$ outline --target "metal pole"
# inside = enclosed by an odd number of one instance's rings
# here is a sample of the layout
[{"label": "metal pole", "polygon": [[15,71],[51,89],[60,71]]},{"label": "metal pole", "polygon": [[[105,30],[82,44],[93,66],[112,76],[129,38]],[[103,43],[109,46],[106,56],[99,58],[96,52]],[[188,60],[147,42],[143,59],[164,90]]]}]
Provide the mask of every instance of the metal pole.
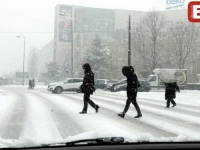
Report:
[{"label": "metal pole", "polygon": [[73,79],[73,14],[72,16],[73,11],[73,7],[72,6],[71,19],[71,33],[72,31],[71,36],[72,36],[71,39],[72,37],[71,46],[71,76]]},{"label": "metal pole", "polygon": [[24,51],[23,64],[23,87],[24,85],[24,69],[25,57],[25,35],[24,37]]},{"label": "metal pole", "polygon": [[128,38],[129,42],[128,40],[129,45],[128,48],[129,46],[128,53],[128,66],[132,65],[131,64],[131,18],[129,14],[129,40]]}]

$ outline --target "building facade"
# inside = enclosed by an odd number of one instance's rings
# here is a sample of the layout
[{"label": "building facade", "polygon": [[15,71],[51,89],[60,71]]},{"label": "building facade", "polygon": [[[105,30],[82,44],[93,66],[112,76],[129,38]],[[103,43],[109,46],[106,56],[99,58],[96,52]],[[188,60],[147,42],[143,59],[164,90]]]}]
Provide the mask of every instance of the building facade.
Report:
[{"label": "building facade", "polygon": [[[55,7],[55,17],[54,50],[54,59],[58,64],[64,62],[66,59],[68,62],[68,68],[70,72],[71,76],[76,76],[76,72],[78,72],[81,67],[79,63],[77,63],[83,55],[87,47],[91,44],[92,40],[97,33],[100,36],[103,44],[110,49],[110,73],[108,78],[116,78],[120,79],[124,78],[121,73],[121,69],[123,65],[128,65],[128,28],[129,14],[131,17],[131,29],[134,30],[141,22],[143,18],[148,12],[137,11],[131,10],[108,9],[92,8],[80,6],[60,5],[60,4]],[[187,9],[180,9],[178,10],[173,10],[163,11],[159,12],[165,16],[166,22],[166,31],[170,29],[171,24],[177,23],[181,23],[187,21]],[[134,45],[132,45],[132,58],[132,65],[136,67],[138,71],[137,73],[143,72],[145,70],[138,64],[134,64],[135,57],[137,57],[134,51]],[[131,34],[131,38],[134,38],[134,34]]]},{"label": "building facade", "polygon": [[53,61],[54,59],[54,40],[51,40],[51,41],[44,46],[44,47],[39,50],[38,51],[38,65],[39,63],[38,67],[39,65],[38,70],[38,79],[41,79],[42,78],[42,74],[45,73],[46,73],[47,69],[46,68],[46,64],[48,64],[48,63]]}]

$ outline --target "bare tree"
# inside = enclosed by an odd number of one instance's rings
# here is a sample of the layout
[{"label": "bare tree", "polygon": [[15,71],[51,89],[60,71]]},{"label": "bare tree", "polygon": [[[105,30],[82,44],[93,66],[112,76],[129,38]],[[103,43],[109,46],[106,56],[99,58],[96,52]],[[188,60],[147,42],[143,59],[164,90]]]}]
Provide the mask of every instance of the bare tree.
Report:
[{"label": "bare tree", "polygon": [[169,43],[168,45],[173,55],[172,55],[176,61],[176,64],[179,69],[183,69],[190,53],[196,49],[194,48],[196,48],[199,36],[200,27],[199,25],[186,22],[177,22],[171,26],[168,38]]},{"label": "bare tree", "polygon": [[135,53],[139,56],[137,62],[138,62],[151,74],[153,70],[157,67],[158,61],[159,56],[161,55],[161,51],[165,43],[163,39],[163,29],[165,25],[165,16],[160,12],[154,11],[154,10],[150,12],[143,18],[142,17],[142,21],[136,29],[133,34],[134,35],[132,40],[133,46],[136,50],[137,53]]},{"label": "bare tree", "polygon": [[38,72],[38,58],[37,49],[33,47],[34,48],[31,48],[29,55],[28,63],[28,67],[29,73],[32,79],[34,79]]}]

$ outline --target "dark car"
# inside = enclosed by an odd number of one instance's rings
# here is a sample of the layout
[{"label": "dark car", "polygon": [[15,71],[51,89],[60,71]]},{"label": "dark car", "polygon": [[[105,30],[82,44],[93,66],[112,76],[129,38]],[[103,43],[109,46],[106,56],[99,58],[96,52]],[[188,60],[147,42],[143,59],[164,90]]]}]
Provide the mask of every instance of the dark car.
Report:
[{"label": "dark car", "polygon": [[[141,87],[138,88],[138,92],[149,92],[151,89],[151,87],[149,83],[147,82],[149,81],[143,80],[139,80]],[[114,87],[114,91],[125,91],[127,86],[127,83],[120,85]]]},{"label": "dark car", "polygon": [[108,79],[98,79],[96,80],[95,81],[95,88],[98,89],[102,89],[107,90],[107,85],[109,81]]},{"label": "dark car", "polygon": [[115,83],[121,81],[117,79],[111,79],[111,81],[110,79],[108,83]]},{"label": "dark car", "polygon": [[115,83],[109,83],[107,86],[107,90],[112,91],[110,92],[114,92],[114,87],[118,85],[121,85],[127,83],[127,79],[124,79],[120,81]]}]

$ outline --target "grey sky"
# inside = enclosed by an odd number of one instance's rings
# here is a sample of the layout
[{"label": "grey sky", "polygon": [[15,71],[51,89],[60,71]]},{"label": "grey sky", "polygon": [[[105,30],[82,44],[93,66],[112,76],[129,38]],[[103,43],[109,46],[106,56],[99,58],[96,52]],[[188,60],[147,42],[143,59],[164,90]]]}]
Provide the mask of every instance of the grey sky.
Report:
[{"label": "grey sky", "polygon": [[[16,37],[17,35],[24,34],[26,38],[26,61],[27,63],[28,54],[31,47],[35,47],[39,49],[44,46],[53,39],[54,33],[54,9],[57,4],[62,4],[77,5],[89,7],[103,8],[120,9],[139,10],[144,11],[148,11],[153,9],[160,10],[165,10],[166,4],[166,0],[0,0],[0,20],[1,24],[0,33],[0,42],[1,40],[0,49],[0,76],[13,72],[18,71],[22,71],[23,59],[23,38],[20,39]],[[186,0],[185,5],[187,6],[187,2],[191,0]],[[27,70],[27,65],[25,65],[25,69]]]}]

